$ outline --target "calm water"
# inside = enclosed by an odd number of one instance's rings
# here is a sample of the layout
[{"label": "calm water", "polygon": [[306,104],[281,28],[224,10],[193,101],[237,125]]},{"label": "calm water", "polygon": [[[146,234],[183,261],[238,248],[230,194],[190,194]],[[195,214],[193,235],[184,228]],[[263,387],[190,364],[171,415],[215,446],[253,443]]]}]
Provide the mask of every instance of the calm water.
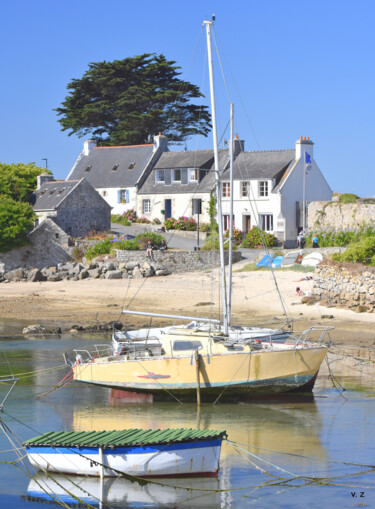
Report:
[{"label": "calm water", "polygon": [[[66,336],[60,339],[10,339],[12,326],[3,322],[0,326],[0,375],[23,375],[0,416],[8,428],[13,446],[2,431],[0,437],[0,508],[46,508],[40,497],[46,497],[45,492],[54,493],[55,502],[51,501],[48,507],[59,507],[64,500],[69,508],[79,506],[71,495],[79,496],[81,507],[91,507],[214,508],[252,507],[256,508],[375,507],[375,473],[368,467],[343,464],[348,462],[366,465],[375,464],[375,389],[354,371],[353,377],[339,380],[347,389],[342,398],[327,379],[319,380],[312,399],[289,398],[279,402],[272,401],[247,404],[203,405],[199,412],[193,404],[129,402],[111,390],[77,385],[58,390],[41,399],[34,399],[45,393],[66,375],[62,353],[104,341],[98,339],[87,341]],[[120,479],[97,480],[80,477],[54,476],[54,480],[35,473],[19,451],[21,459],[14,464],[4,463],[18,459],[12,447],[33,436],[47,431],[120,429],[128,427],[182,427],[226,429],[230,440],[236,444],[223,443],[219,479],[181,480],[165,480],[142,487]],[[1,395],[6,389],[0,384]]]}]

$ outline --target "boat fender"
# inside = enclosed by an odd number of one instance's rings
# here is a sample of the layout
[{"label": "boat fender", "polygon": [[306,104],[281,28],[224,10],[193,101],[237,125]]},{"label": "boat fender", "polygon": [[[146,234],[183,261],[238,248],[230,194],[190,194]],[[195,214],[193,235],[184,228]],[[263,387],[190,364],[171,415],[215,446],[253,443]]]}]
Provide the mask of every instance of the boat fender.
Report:
[{"label": "boat fender", "polygon": [[83,359],[81,355],[79,354],[77,354],[76,357],[76,364],[78,365],[82,363],[83,361]]}]

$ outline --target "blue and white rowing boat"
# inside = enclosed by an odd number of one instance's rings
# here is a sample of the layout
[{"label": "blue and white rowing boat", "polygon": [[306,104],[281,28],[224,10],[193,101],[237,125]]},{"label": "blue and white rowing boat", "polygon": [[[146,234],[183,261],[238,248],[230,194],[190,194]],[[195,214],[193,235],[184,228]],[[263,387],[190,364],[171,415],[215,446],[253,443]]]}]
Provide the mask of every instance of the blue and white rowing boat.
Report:
[{"label": "blue and white rowing boat", "polygon": [[222,440],[226,437],[226,431],[177,428],[179,429],[157,429],[153,430],[129,429],[119,431],[69,432],[49,432],[28,440],[23,443],[31,464],[41,470],[62,473],[105,477],[124,474],[138,477],[217,476],[218,472]]}]

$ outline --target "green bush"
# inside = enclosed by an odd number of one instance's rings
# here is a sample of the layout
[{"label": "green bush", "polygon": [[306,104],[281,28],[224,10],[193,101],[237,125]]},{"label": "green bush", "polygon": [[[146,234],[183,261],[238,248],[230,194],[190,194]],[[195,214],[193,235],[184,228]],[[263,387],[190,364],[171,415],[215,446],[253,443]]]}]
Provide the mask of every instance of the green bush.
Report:
[{"label": "green bush", "polygon": [[22,246],[28,244],[27,232],[31,230],[34,224],[35,214],[31,205],[25,202],[15,200],[10,197],[4,195],[0,195],[0,252],[5,252]]},{"label": "green bush", "polygon": [[100,255],[109,254],[110,254],[111,251],[113,247],[111,240],[107,239],[102,242],[98,242],[98,243],[88,248],[85,253],[85,257],[89,260],[90,260]]},{"label": "green bush", "polygon": [[[215,232],[209,235],[201,249],[204,250],[219,250],[219,235]],[[224,249],[227,250],[229,249],[229,242],[224,243]],[[235,246],[233,246],[234,251],[235,250]]]},{"label": "green bush", "polygon": [[258,227],[254,226],[247,234],[245,238],[241,243],[241,247],[246,248],[258,248],[271,247],[277,245],[277,240],[275,236],[262,230]]},{"label": "green bush", "polygon": [[345,251],[344,253],[335,253],[331,256],[334,261],[343,262],[362,263],[368,265],[375,265],[375,235],[365,238],[360,242],[351,244]]},{"label": "green bush", "polygon": [[[237,244],[238,246],[241,242],[243,237],[243,234],[241,230],[237,228],[233,227],[233,243]],[[224,236],[225,238],[229,238],[229,233],[230,233],[229,229],[224,232]]]},{"label": "green bush", "polygon": [[341,194],[339,197],[339,202],[344,204],[355,203],[358,198],[360,198],[356,195],[351,193],[344,193],[346,194]]},{"label": "green bush", "polygon": [[149,233],[138,234],[132,242],[138,243],[139,249],[145,249],[148,241],[152,239],[154,246],[159,247],[161,244],[162,240],[165,240],[164,236],[156,234],[152,232],[147,232]]}]

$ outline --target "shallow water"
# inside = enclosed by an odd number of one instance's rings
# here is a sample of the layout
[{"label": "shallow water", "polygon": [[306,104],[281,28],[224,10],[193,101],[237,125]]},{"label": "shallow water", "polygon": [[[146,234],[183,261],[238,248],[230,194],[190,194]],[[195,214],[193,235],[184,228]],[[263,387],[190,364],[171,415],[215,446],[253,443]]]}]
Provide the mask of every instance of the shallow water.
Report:
[{"label": "shallow water", "polygon": [[[83,508],[88,503],[95,507],[139,507],[162,508],[218,507],[222,508],[253,507],[260,508],[339,507],[375,507],[375,474],[368,465],[375,464],[375,442],[373,438],[375,419],[375,383],[358,370],[348,371],[336,381],[348,390],[340,394],[334,387],[328,375],[318,378],[313,398],[290,397],[277,401],[266,401],[247,404],[233,404],[203,405],[199,411],[194,404],[156,403],[129,401],[121,392],[81,385],[76,385],[57,390],[40,399],[34,399],[44,394],[67,374],[67,369],[63,364],[63,353],[105,341],[101,339],[87,341],[67,336],[56,339],[11,339],[12,326],[2,323],[0,327],[0,376],[19,375],[20,380],[0,415],[12,440],[12,446],[4,432],[0,436],[0,507],[25,508],[43,508],[47,496],[55,497],[48,507],[60,507],[58,501],[66,503],[70,507],[77,507],[77,496]],[[164,480],[141,487],[122,479],[107,479],[102,483],[96,478],[54,476],[55,481],[35,472],[23,457],[14,464],[4,463],[18,459],[13,447],[28,438],[47,431],[122,429],[128,427],[158,428],[181,427],[227,429],[229,442],[223,444],[219,477],[215,479],[179,480]],[[0,394],[5,394],[5,387],[0,383]]]}]

